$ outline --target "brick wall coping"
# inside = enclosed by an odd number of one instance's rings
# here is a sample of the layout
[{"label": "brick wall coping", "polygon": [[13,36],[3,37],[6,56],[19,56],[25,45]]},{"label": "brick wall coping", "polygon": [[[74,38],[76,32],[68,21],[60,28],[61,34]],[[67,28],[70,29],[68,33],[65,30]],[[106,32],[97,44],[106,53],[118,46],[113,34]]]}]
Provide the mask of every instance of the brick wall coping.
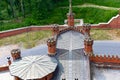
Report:
[{"label": "brick wall coping", "polygon": [[[12,31],[24,29],[31,28],[39,27],[40,28],[47,28],[45,27],[51,28],[55,26],[51,25],[38,26],[31,25],[31,26],[24,27],[20,28],[13,29],[2,31],[0,31],[0,33],[3,33]],[[67,25],[59,25],[59,27],[67,27]]]},{"label": "brick wall coping", "polygon": [[116,18],[120,16],[118,13],[117,15],[113,17],[106,23],[104,22],[96,24],[91,24],[91,26],[98,26],[104,24],[110,24],[111,21]]}]

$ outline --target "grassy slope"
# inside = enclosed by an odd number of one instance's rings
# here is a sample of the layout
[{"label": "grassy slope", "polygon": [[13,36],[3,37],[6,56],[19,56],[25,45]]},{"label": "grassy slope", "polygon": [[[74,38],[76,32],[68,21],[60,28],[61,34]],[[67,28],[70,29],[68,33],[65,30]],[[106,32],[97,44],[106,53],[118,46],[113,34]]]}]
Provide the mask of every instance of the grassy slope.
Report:
[{"label": "grassy slope", "polygon": [[[50,32],[52,31],[36,31],[38,32],[33,32],[25,33],[15,36],[5,38],[1,39],[0,40],[0,46],[2,46],[12,44],[19,44],[17,45],[21,46],[25,48],[28,48],[36,46],[36,45],[46,43],[46,41],[48,38],[49,37],[50,37],[52,33]],[[106,29],[102,30],[98,30],[92,29],[91,31],[91,35],[94,40],[120,40],[120,29],[113,29],[115,30],[108,29],[108,30]]]},{"label": "grassy slope", "polygon": [[95,40],[118,40],[116,41],[120,40],[120,29],[99,29],[95,30],[97,29],[92,29],[91,32],[91,37]]},{"label": "grassy slope", "polygon": [[[34,47],[36,45],[40,44],[41,43],[46,43],[46,38],[50,37],[51,35],[51,31],[38,31],[34,32],[25,33],[18,35],[14,36],[1,39],[0,40],[0,46],[11,44],[18,44],[18,45],[22,44],[24,48],[25,46],[25,48]],[[42,39],[42,42],[41,41]]]}]

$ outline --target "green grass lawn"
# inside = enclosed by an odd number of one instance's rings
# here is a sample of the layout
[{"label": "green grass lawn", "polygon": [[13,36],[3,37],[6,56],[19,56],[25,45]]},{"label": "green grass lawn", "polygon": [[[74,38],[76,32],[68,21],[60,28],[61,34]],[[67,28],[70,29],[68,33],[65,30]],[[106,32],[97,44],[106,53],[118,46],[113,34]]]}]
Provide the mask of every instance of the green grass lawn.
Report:
[{"label": "green grass lawn", "polygon": [[0,40],[0,46],[2,46],[12,44],[19,44],[17,45],[21,44],[24,46],[22,47],[28,48],[33,47],[37,45],[43,43],[41,44],[46,43],[47,38],[51,36],[52,32],[51,34],[51,31],[37,31],[35,32],[24,33],[19,35],[14,36],[1,39]]}]

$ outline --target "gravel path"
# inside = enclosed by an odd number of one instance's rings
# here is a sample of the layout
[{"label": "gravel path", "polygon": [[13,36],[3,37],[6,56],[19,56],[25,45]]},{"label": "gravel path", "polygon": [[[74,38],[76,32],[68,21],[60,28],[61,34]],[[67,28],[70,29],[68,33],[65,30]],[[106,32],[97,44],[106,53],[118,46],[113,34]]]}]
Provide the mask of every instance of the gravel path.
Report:
[{"label": "gravel path", "polygon": [[[110,7],[97,5],[88,3],[86,3],[82,5],[71,6],[73,7],[80,8],[85,7],[89,7],[102,9],[107,10],[119,10],[120,8]],[[69,8],[67,7],[62,7],[65,8]]]}]

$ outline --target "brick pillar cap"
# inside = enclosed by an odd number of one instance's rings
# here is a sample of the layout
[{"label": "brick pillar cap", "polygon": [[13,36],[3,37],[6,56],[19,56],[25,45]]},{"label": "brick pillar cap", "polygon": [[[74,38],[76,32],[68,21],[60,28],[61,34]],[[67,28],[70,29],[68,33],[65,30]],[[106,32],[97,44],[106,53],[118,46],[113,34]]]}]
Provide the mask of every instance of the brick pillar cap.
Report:
[{"label": "brick pillar cap", "polygon": [[85,23],[84,25],[83,23],[83,28],[90,29],[91,29],[91,24],[87,23]]},{"label": "brick pillar cap", "polygon": [[55,39],[53,38],[51,38],[47,40],[47,45],[50,46],[57,44],[56,43]]}]

